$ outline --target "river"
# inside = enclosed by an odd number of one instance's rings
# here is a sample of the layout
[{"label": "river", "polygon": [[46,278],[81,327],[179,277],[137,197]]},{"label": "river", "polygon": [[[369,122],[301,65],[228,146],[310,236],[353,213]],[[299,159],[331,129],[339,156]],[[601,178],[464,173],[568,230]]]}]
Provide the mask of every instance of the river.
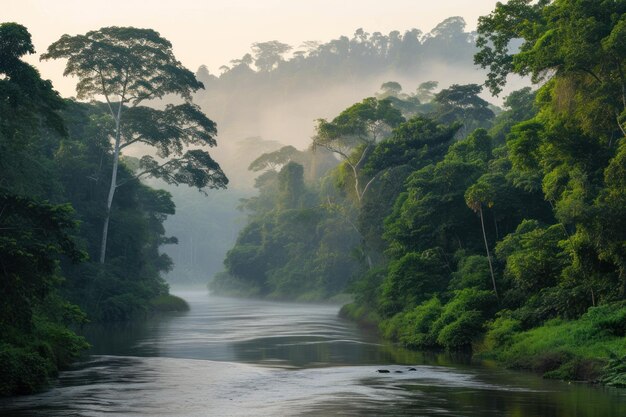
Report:
[{"label": "river", "polygon": [[87,358],[61,374],[53,389],[40,394],[0,400],[0,416],[33,416],[358,416],[577,417],[626,417],[626,390],[542,380],[534,375],[510,371],[441,354],[426,355],[393,346],[337,317],[338,306],[328,305],[284,303],[214,297],[200,291],[177,293],[189,302],[191,311],[120,326],[87,328],[84,333],[93,345]]}]

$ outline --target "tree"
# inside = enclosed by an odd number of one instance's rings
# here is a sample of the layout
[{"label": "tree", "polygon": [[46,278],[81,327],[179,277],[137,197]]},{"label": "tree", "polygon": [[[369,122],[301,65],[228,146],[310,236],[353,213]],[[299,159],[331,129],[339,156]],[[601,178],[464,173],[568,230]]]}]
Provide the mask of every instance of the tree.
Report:
[{"label": "tree", "polygon": [[[127,27],[106,27],[99,30],[76,36],[63,35],[60,39],[51,45],[41,59],[67,59],[64,75],[73,75],[80,78],[76,88],[78,99],[93,98],[103,96],[115,125],[113,134],[114,152],[111,179],[103,225],[100,259],[101,264],[105,261],[108,230],[112,204],[116,189],[121,185],[117,180],[120,151],[133,143],[142,143],[157,148],[157,155],[162,158],[170,158],[161,164],[148,155],[141,159],[141,171],[136,178],[146,175],[156,176],[175,184],[181,183],[200,188],[225,188],[227,179],[219,166],[206,151],[198,149],[183,152],[188,145],[215,146],[216,125],[206,117],[197,106],[191,104],[191,94],[204,86],[174,57],[171,43],[152,30]],[[157,110],[138,105],[146,101],[161,98],[167,94],[178,95],[186,101],[183,105],[168,105],[165,110]]]},{"label": "tree", "polygon": [[419,101],[424,103],[429,102],[435,97],[434,91],[438,86],[439,83],[436,81],[427,81],[422,83],[417,87],[415,96],[419,99]]},{"label": "tree", "polygon": [[63,106],[63,101],[48,80],[43,80],[36,69],[20,59],[25,55],[35,53],[30,34],[25,27],[16,23],[1,23],[0,28],[0,133],[13,139],[24,139],[25,133],[18,134],[14,128],[18,127],[22,130],[29,130],[29,133],[36,132],[40,127],[41,121],[59,133],[64,133],[63,123],[57,112]]},{"label": "tree", "polygon": [[254,43],[252,47],[254,54],[254,62],[257,68],[262,72],[269,72],[275,68],[283,60],[282,56],[293,48],[288,45],[275,40],[274,41],[260,42]]},{"label": "tree", "polygon": [[283,166],[278,175],[278,182],[277,209],[281,210],[294,209],[298,208],[302,205],[304,196],[306,192],[304,181],[304,174],[303,166],[297,163],[292,161]]},{"label": "tree", "polygon": [[264,170],[267,171],[278,171],[285,165],[294,159],[299,153],[297,149],[289,145],[283,147],[276,151],[264,153],[256,159],[249,165],[248,169],[255,172]]},{"label": "tree", "polygon": [[507,136],[510,132],[513,126],[533,118],[537,113],[538,108],[535,104],[536,94],[530,87],[526,87],[512,92],[505,98],[503,105],[503,111],[497,115],[491,128],[490,133],[498,143],[504,143]]},{"label": "tree", "polygon": [[[51,191],[50,176],[48,170],[50,168],[40,156],[40,150],[61,135],[65,134],[66,130],[58,111],[63,107],[64,103],[49,81],[41,79],[39,72],[33,67],[22,60],[22,56],[35,53],[30,34],[24,26],[14,23],[1,23],[0,28],[0,185],[13,193],[24,195],[37,195],[41,197],[47,191]],[[48,129],[57,135],[48,135],[45,141],[40,133],[42,129]]]},{"label": "tree", "polygon": [[489,107],[489,103],[477,95],[482,91],[482,87],[476,84],[461,85],[455,84],[443,90],[436,94],[432,101],[437,104],[436,115],[439,121],[446,124],[450,124],[454,122],[459,122],[463,124],[462,133],[463,138],[474,129],[480,127],[486,127],[485,124],[495,116],[493,112]]},{"label": "tree", "polygon": [[370,97],[359,103],[353,105],[342,112],[330,122],[320,118],[316,127],[317,134],[313,139],[313,148],[320,147],[324,148],[339,155],[350,168],[352,172],[354,180],[355,195],[359,203],[375,177],[371,178],[367,184],[362,188],[360,182],[360,173],[376,143],[382,139],[391,129],[405,120],[402,114],[392,106],[391,102],[387,100],[379,100]]},{"label": "tree", "polygon": [[402,92],[402,88],[401,84],[395,81],[387,81],[382,84],[380,88],[382,90],[381,97],[381,98],[385,98],[389,96],[392,96],[397,97]]},{"label": "tree", "polygon": [[[585,124],[589,132],[597,132],[600,126],[609,130],[619,128],[622,134],[626,134],[626,3],[622,1],[607,0],[589,1],[567,0],[541,0],[537,2],[529,0],[512,0],[506,3],[499,3],[490,15],[479,18],[477,45],[479,51],[475,56],[475,63],[489,70],[486,86],[496,95],[501,92],[509,74],[530,75],[535,83],[551,80],[559,80],[551,87],[565,94],[553,94],[555,107],[566,111],[571,118]],[[518,51],[510,46],[513,39],[523,40]]]},{"label": "tree", "polygon": [[485,182],[477,182],[468,189],[465,194],[465,198],[467,206],[480,215],[482,233],[492,281],[494,292],[497,298],[498,294],[495,277],[489,247],[485,230],[483,211],[483,205],[491,206],[493,203],[490,188]]}]

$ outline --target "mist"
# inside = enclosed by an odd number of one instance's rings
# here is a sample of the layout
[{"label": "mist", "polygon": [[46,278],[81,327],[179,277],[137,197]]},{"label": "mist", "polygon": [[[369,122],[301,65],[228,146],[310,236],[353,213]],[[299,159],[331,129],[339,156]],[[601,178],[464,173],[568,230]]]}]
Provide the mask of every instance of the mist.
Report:
[{"label": "mist", "polygon": [[[228,191],[211,191],[207,196],[192,190],[164,186],[174,194],[178,212],[165,222],[167,233],[178,237],[178,244],[166,246],[161,249],[174,260],[174,270],[166,275],[169,283],[206,282],[222,269],[226,253],[234,244],[238,233],[246,224],[246,214],[238,209],[241,199],[255,195],[254,180],[260,173],[248,171],[249,164],[263,153],[274,151],[288,144],[303,151],[310,147],[317,119],[331,119],[347,107],[368,97],[376,96],[384,82],[395,81],[401,84],[403,94],[413,94],[421,83],[432,80],[439,83],[437,91],[455,84],[483,84],[487,73],[473,64],[475,33],[465,31],[465,21],[459,17],[450,17],[425,34],[417,29],[383,35],[379,33],[370,34],[358,28],[352,35],[342,34],[327,43],[311,43],[308,49],[275,56],[275,65],[268,71],[259,70],[253,63],[254,48],[240,59],[225,64],[220,75],[211,74],[206,66],[201,66],[195,74],[206,87],[194,95],[194,101],[218,126],[218,146],[210,151],[229,178]],[[529,84],[518,77],[510,81],[500,97],[493,97],[484,89],[481,96],[494,105],[501,105],[507,93]]]}]

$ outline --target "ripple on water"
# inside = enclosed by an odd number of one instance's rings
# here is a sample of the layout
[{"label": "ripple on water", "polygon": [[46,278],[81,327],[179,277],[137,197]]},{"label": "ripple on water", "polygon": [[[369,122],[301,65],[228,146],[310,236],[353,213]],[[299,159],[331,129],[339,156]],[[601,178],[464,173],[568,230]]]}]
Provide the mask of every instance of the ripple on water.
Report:
[{"label": "ripple on water", "polygon": [[[353,323],[337,318],[338,306],[302,304],[284,304],[261,301],[212,298],[197,294],[183,294],[192,308],[189,312],[155,320],[115,327],[87,329],[86,335],[94,345],[93,356],[63,373],[54,389],[34,396],[0,400],[0,415],[17,417],[52,416],[278,416],[367,416],[544,417],[626,417],[626,392],[543,381],[533,376],[477,366],[452,364],[448,358],[428,357],[385,344],[358,330]],[[381,368],[389,370],[388,374],[376,373]],[[409,363],[417,371],[408,371]]]},{"label": "ripple on water", "polygon": [[[210,415],[233,416],[342,415],[396,415],[400,409],[403,415],[454,415],[446,408],[447,400],[432,395],[433,387],[497,391],[512,389],[523,392],[528,390],[514,387],[504,387],[478,382],[474,376],[453,371],[442,367],[416,366],[416,371],[410,372],[406,366],[391,366],[391,374],[378,374],[375,366],[355,366],[292,370],[264,368],[252,365],[202,360],[162,358],[97,356],[62,375],[58,386],[51,391],[39,395],[14,399],[4,404],[4,409],[16,416],[64,416],[71,415],[90,416],[113,415],[166,416],[205,416]],[[429,387],[430,394],[418,387]],[[396,369],[404,373],[396,375]]]}]

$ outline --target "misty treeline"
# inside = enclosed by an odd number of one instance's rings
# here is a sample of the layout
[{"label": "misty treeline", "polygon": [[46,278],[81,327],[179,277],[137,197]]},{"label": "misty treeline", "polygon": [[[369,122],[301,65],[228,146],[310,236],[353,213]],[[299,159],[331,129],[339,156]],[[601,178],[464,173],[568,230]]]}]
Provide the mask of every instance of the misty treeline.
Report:
[{"label": "misty treeline", "polygon": [[[179,237],[179,244],[163,248],[175,261],[174,271],[167,274],[168,281],[179,283],[205,282],[219,271],[225,254],[234,242],[237,233],[245,223],[245,216],[236,210],[239,198],[248,198],[257,191],[253,186],[256,173],[246,168],[261,153],[272,152],[287,144],[303,150],[310,144],[310,137],[315,133],[312,121],[320,117],[331,117],[349,104],[361,99],[363,95],[377,90],[382,83],[391,80],[401,82],[402,94],[415,95],[428,94],[423,85],[421,93],[416,90],[419,85],[435,76],[444,87],[454,83],[482,82],[483,74],[472,66],[475,34],[467,31],[463,18],[453,17],[443,21],[427,34],[415,28],[404,32],[394,31],[388,34],[368,33],[360,29],[350,36],[343,36],[325,43],[311,41],[294,47],[278,41],[256,42],[248,54],[222,67],[219,75],[209,74],[207,67],[201,67],[195,75],[206,87],[194,94],[194,100],[219,126],[220,146],[213,152],[230,179],[228,192],[213,193],[206,199],[189,190],[167,187],[175,197],[179,215],[170,217],[166,223],[167,230]],[[420,100],[427,102],[423,95]]]},{"label": "misty treeline", "polygon": [[259,136],[301,148],[306,146],[311,134],[311,121],[318,117],[329,117],[347,104],[356,101],[369,91],[374,91],[385,80],[398,80],[410,89],[416,86],[416,74],[420,74],[427,81],[437,72],[439,81],[447,83],[459,82],[462,77],[476,83],[482,75],[471,67],[475,34],[465,30],[465,21],[460,17],[450,17],[426,34],[415,28],[405,32],[393,31],[388,34],[370,33],[358,28],[352,36],[342,36],[327,42],[310,41],[298,46],[288,45],[276,40],[254,43],[250,52],[221,68],[219,74],[210,74],[204,65],[195,74],[205,85],[206,89],[196,94],[194,100],[220,125],[220,134],[236,139],[252,136]]},{"label": "misty treeline", "polygon": [[227,138],[216,151],[235,188],[252,188],[253,177],[246,173],[247,164],[241,164],[242,158],[250,163],[248,155],[276,150],[282,144],[303,148],[308,146],[313,130],[312,121],[320,117],[330,117],[348,104],[361,99],[364,92],[375,91],[384,81],[397,80],[404,86],[404,93],[415,94],[417,85],[432,78],[429,74],[435,73],[442,84],[448,85],[462,79],[482,82],[482,74],[472,66],[475,33],[465,31],[465,21],[460,17],[452,17],[443,21],[427,34],[415,28],[402,33],[394,31],[386,35],[377,32],[370,34],[359,28],[351,37],[343,36],[325,43],[309,41],[296,48],[278,41],[258,42],[252,45],[251,52],[223,67],[219,75],[210,74],[205,65],[196,71],[196,76],[206,87],[194,94],[194,100],[220,127],[220,137]]},{"label": "misty treeline", "polygon": [[[369,33],[359,27],[351,37],[343,36],[325,43],[314,41],[307,41],[296,48],[290,45],[277,41],[256,42],[252,46],[252,50],[239,59],[235,59],[220,68],[221,73],[219,77],[223,83],[232,78],[254,77],[270,82],[270,78],[297,78],[294,82],[312,77],[316,81],[326,83],[334,78],[343,76],[360,77],[387,70],[402,71],[412,71],[424,64],[424,61],[437,60],[449,64],[464,63],[471,59],[474,49],[475,33],[465,31],[466,23],[461,16],[446,18],[427,34],[415,28],[403,32],[393,31],[386,35],[379,32]],[[198,74],[204,81],[216,80],[219,78],[209,74],[208,69],[204,66],[199,69]],[[259,85],[258,79],[254,84]]]},{"label": "misty treeline", "polygon": [[[66,73],[79,76],[77,91],[79,98],[97,98],[104,101],[81,102],[60,97],[49,81],[42,79],[36,69],[22,60],[23,56],[35,53],[28,30],[17,23],[1,23],[0,34],[0,396],[27,393],[43,388],[51,376],[78,356],[88,343],[71,330],[89,322],[112,322],[144,317],[154,311],[186,308],[184,301],[168,295],[168,286],[160,274],[172,268],[171,258],[159,252],[160,245],[176,243],[176,238],[166,236],[162,222],[176,210],[169,192],[145,186],[140,180],[148,176],[161,178],[169,184],[188,184],[202,189],[223,186],[227,179],[206,151],[189,145],[215,146],[215,125],[191,103],[189,92],[203,87],[192,74],[173,59],[170,43],[151,30],[128,28],[105,28],[76,37],[64,36],[47,50],[46,58],[69,57]],[[140,104],[167,94],[177,94],[188,100],[159,110]],[[126,157],[120,150],[138,142],[155,151],[141,158]]]},{"label": "misty treeline", "polygon": [[[258,196],[243,202],[250,221],[225,259],[226,272],[211,284],[215,290],[281,298],[329,298],[341,292],[353,292],[355,301],[342,309],[344,315],[378,326],[386,337],[413,348],[471,350],[515,366],[538,371],[553,378],[594,380],[601,377],[607,384],[626,385],[626,113],[626,3],[611,1],[542,1],[510,0],[479,20],[475,63],[488,71],[486,85],[493,94],[500,93],[510,74],[530,75],[539,89],[525,88],[508,94],[500,111],[479,97],[480,85],[456,84],[435,92],[433,83],[421,84],[432,94],[420,97],[418,92],[403,95],[400,83],[388,81],[377,97],[365,98],[328,119],[319,119],[308,151],[297,151],[289,147],[261,155],[249,168],[262,173],[257,179]],[[333,41],[310,56],[297,56],[282,65],[285,71],[306,59],[317,60]],[[336,157],[337,166],[326,165],[330,153]],[[360,46],[358,34],[345,45]],[[419,49],[427,42],[412,42]],[[520,48],[508,49],[515,40]]]}]

